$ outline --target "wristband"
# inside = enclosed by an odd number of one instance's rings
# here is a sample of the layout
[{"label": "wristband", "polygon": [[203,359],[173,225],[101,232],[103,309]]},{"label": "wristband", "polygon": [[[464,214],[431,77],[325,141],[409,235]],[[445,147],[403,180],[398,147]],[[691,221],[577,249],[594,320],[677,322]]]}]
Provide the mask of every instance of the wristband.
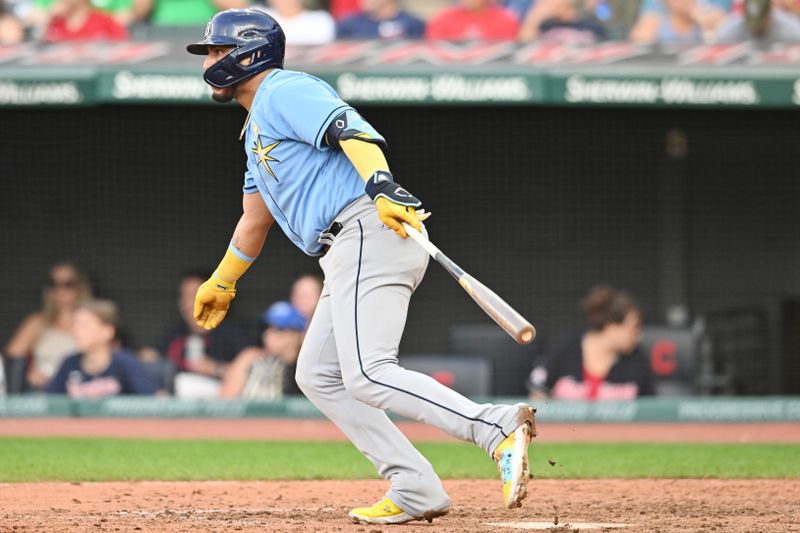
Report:
[{"label": "wristband", "polygon": [[374,201],[381,197],[385,198],[391,202],[408,207],[419,208],[423,203],[394,181],[393,176],[388,171],[377,171],[367,180],[365,188],[366,194]]},{"label": "wristband", "polygon": [[222,282],[229,285],[226,289],[232,288],[235,283],[247,270],[253,262],[255,258],[252,258],[243,253],[231,243],[228,248],[227,252],[214,273],[213,277]]}]

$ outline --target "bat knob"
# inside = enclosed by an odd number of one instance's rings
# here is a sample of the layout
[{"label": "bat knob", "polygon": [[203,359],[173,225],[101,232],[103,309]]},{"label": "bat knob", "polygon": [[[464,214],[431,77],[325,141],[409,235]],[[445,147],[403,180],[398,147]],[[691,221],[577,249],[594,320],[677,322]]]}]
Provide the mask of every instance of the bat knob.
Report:
[{"label": "bat knob", "polygon": [[536,332],[532,325],[523,329],[518,335],[517,340],[519,344],[528,344],[532,342],[536,336]]}]

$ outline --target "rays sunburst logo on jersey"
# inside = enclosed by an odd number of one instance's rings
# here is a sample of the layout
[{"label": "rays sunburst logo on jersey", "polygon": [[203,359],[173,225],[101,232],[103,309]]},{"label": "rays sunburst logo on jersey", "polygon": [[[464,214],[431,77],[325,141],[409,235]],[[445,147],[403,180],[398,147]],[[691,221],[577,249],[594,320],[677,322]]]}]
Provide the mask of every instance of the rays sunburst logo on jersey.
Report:
[{"label": "rays sunburst logo on jersey", "polygon": [[255,140],[254,145],[250,150],[255,154],[257,161],[257,165],[261,164],[273,178],[277,181],[279,180],[270,165],[270,162],[280,163],[280,161],[269,153],[276,148],[282,141],[277,141],[264,146],[260,137],[257,125],[253,122],[253,131],[255,135]]}]

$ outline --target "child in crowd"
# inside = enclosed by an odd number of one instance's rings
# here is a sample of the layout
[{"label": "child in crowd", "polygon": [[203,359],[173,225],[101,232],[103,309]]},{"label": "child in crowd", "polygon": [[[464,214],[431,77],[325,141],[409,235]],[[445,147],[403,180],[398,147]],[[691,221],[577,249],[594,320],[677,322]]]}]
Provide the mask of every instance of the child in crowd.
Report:
[{"label": "child in crowd", "polygon": [[301,394],[294,377],[296,364],[307,323],[306,318],[288,302],[281,301],[274,304],[262,315],[260,340],[261,346],[249,348],[240,353],[227,370],[221,388],[220,397],[227,398],[239,396],[269,400],[276,400],[287,394]]},{"label": "child in crowd", "polygon": [[139,360],[132,354],[118,347],[116,340],[119,326],[119,317],[116,305],[108,300],[90,300],[81,304],[75,312],[71,329],[80,352],[65,359],[58,371],[46,388],[47,393],[66,394],[74,398],[97,398],[125,394],[154,394],[158,387]]}]

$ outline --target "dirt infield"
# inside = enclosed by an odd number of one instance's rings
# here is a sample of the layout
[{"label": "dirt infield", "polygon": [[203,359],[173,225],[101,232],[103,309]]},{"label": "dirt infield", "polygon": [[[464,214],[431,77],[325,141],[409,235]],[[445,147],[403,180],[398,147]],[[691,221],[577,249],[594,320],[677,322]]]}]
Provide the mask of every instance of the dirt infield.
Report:
[{"label": "dirt infield", "polygon": [[375,501],[386,488],[385,481],[215,482],[47,483],[0,485],[0,531],[69,531],[74,532],[127,531],[208,532],[214,531],[273,532],[347,532],[370,533],[396,531],[401,533],[519,531],[510,525],[537,525],[550,531],[589,531],[592,522],[628,526],[611,529],[610,525],[597,530],[629,532],[800,532],[800,481],[766,481],[672,480],[532,481],[532,493],[523,509],[505,510],[500,507],[499,481],[444,481],[454,503],[451,514],[432,523],[386,527],[351,525],[345,516],[350,507]]},{"label": "dirt infield", "polygon": [[[331,422],[320,420],[264,419],[133,419],[48,418],[44,419],[0,419],[0,437],[7,436],[31,437],[38,436],[198,439],[309,440],[345,440],[344,436]],[[695,442],[740,443],[749,442],[800,443],[800,423],[723,424],[638,424],[539,424],[538,442]],[[413,441],[450,441],[454,440],[438,429],[419,423],[401,422],[397,425]]]}]

